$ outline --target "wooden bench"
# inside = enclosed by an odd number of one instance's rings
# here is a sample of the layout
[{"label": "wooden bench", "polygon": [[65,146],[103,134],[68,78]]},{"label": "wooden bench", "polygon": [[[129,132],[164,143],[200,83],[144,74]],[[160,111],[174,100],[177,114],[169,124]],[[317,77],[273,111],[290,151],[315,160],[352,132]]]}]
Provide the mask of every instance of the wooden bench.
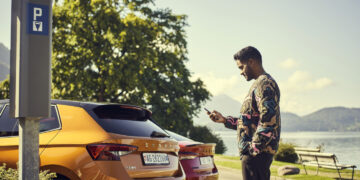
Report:
[{"label": "wooden bench", "polygon": [[305,166],[316,166],[317,168],[317,176],[318,174],[319,168],[321,168],[336,169],[339,175],[340,179],[341,179],[340,169],[341,170],[349,168],[352,168],[352,180],[354,177],[354,169],[357,167],[354,165],[349,165],[339,164],[337,158],[334,154],[330,153],[310,152],[298,152],[300,163],[303,165],[306,175],[307,173]]}]

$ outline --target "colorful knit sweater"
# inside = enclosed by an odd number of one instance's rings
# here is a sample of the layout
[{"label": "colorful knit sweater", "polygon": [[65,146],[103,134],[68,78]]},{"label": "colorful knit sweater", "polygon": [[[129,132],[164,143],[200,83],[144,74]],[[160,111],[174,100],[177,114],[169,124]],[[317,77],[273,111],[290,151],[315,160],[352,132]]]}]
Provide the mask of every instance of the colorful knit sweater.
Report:
[{"label": "colorful knit sweater", "polygon": [[240,155],[248,154],[255,155],[259,154],[261,152],[267,152],[274,155],[277,151],[280,138],[280,127],[281,123],[279,103],[280,99],[280,91],[278,86],[274,79],[269,74],[265,73],[257,78],[250,89],[249,92],[244,101],[240,112],[241,114],[239,118],[228,116],[225,123],[225,127],[232,129],[237,130],[239,150]]}]

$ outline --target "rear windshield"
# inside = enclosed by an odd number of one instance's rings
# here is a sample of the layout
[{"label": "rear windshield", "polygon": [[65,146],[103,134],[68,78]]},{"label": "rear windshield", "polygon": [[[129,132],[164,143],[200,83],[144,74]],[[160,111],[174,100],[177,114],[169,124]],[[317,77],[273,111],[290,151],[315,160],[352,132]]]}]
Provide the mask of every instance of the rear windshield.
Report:
[{"label": "rear windshield", "polygon": [[105,105],[103,106],[99,106],[93,109],[94,114],[95,113],[96,117],[95,119],[100,126],[107,132],[125,135],[132,136],[151,137],[155,134],[162,134],[167,135],[166,132],[153,122],[150,118],[150,112],[136,107],[127,106],[119,105]]},{"label": "rear windshield", "polygon": [[178,141],[194,141],[190,139],[180,135],[171,131],[166,130],[167,133],[173,138]]}]

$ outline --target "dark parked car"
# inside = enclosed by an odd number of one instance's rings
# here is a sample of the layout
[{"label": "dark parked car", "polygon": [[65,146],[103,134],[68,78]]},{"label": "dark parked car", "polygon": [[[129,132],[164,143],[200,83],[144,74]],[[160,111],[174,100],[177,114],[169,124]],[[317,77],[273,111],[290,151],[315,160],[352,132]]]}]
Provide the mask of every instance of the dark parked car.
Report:
[{"label": "dark parked car", "polygon": [[179,157],[181,164],[186,174],[186,180],[216,180],[219,178],[219,174],[213,158],[215,152],[215,148],[216,144],[214,143],[205,143],[197,142],[185,137],[173,132],[166,130],[166,131],[170,136],[178,141],[180,146]]}]

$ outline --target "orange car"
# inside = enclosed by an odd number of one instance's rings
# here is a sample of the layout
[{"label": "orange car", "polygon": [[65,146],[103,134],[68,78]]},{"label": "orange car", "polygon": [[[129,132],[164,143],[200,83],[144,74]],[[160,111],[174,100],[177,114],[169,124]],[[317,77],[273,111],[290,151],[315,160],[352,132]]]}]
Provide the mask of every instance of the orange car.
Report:
[{"label": "orange car", "polygon": [[167,133],[173,138],[179,142],[180,148],[179,155],[180,161],[184,170],[186,174],[186,180],[218,180],[219,176],[218,170],[214,162],[213,155],[214,157],[216,143],[205,143],[197,142],[185,137],[170,131],[166,130]]},{"label": "orange car", "polygon": [[[40,160],[40,169],[44,170],[48,169],[52,172],[56,172],[59,179],[99,179],[103,180],[118,179],[161,179],[185,179],[185,174],[179,162],[178,154],[179,148],[178,143],[174,140],[169,138],[168,134],[151,120],[151,112],[143,108],[129,105],[88,103],[69,101],[52,100],[51,105],[51,118],[44,119],[40,120],[39,148]],[[16,119],[9,118],[9,100],[0,100],[0,163],[6,163],[8,167],[15,168],[18,161],[18,145],[19,141],[18,132],[18,123]]]}]

